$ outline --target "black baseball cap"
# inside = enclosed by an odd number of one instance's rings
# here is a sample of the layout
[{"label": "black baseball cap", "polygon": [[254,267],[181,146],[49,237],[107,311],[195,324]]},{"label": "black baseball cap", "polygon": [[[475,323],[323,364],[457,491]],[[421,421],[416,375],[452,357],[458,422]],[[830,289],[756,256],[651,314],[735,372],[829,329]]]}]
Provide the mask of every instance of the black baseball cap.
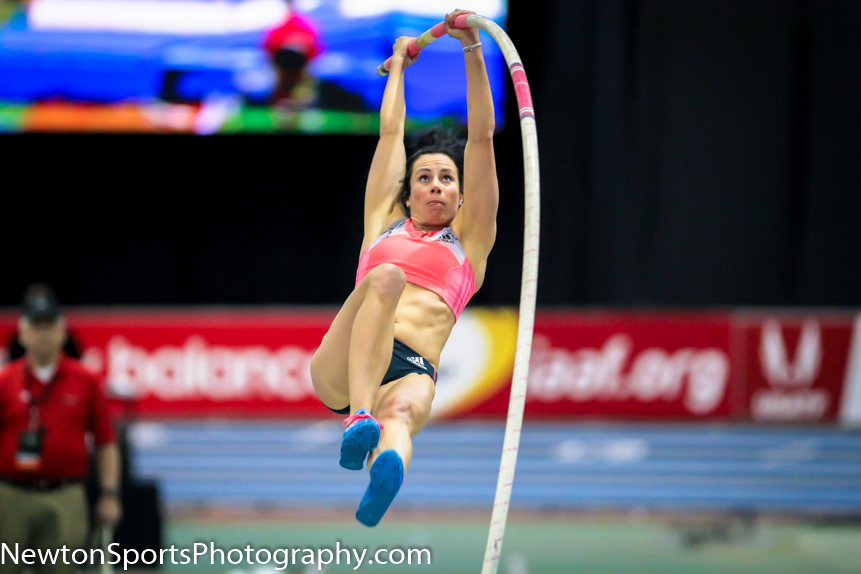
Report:
[{"label": "black baseball cap", "polygon": [[52,289],[47,285],[43,283],[38,283],[32,285],[26,289],[23,302],[23,315],[31,321],[53,321],[60,317],[61,313],[58,301]]}]

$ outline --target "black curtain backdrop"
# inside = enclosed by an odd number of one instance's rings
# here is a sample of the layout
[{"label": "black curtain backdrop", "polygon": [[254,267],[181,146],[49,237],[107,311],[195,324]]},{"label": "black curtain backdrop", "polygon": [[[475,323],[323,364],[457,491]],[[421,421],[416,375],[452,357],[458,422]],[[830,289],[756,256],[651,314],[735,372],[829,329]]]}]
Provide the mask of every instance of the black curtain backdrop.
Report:
[{"label": "black curtain backdrop", "polygon": [[[543,305],[677,306],[752,305],[861,306],[861,3],[856,0],[610,0],[523,2],[511,0],[509,29],[531,81],[538,120],[542,175],[542,247],[538,302]],[[0,306],[16,306],[26,285],[39,279],[53,284],[64,304],[340,304],[352,289],[361,238],[362,193],[376,138],[348,136],[236,136],[232,137],[31,135],[3,137],[2,222],[6,260],[0,283]],[[519,298],[523,219],[522,160],[516,109],[509,85],[508,126],[495,138],[501,194],[499,236],[477,304],[516,304]]]}]

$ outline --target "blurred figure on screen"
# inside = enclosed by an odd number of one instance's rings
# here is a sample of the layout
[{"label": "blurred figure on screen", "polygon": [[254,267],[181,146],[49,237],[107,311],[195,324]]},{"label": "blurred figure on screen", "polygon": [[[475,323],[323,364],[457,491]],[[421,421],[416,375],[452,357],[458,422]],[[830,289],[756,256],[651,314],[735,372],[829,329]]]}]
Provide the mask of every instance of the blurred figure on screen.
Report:
[{"label": "blurred figure on screen", "polygon": [[[46,284],[35,284],[25,291],[23,313],[19,320],[20,341],[25,350],[24,356],[0,368],[0,542],[36,550],[73,549],[83,547],[88,527],[88,512],[84,484],[88,468],[87,434],[93,437],[100,496],[96,506],[95,517],[99,525],[114,526],[119,522],[121,511],[119,495],[120,456],[106,398],[95,375],[86,370],[80,362],[65,355],[62,350],[67,334],[65,321],[53,292]],[[77,571],[75,564],[35,565],[38,573],[69,573]],[[1,572],[18,573],[23,566],[7,562]]]},{"label": "blurred figure on screen", "polygon": [[277,72],[277,82],[270,101],[274,105],[298,109],[306,107],[312,103],[315,97],[313,80],[307,72],[307,64],[320,53],[320,47],[317,30],[311,22],[296,12],[294,0],[287,0],[288,13],[285,21],[267,33],[264,43],[264,48],[268,53]]},{"label": "blurred figure on screen", "polygon": [[28,0],[0,0],[0,29],[7,26],[14,30],[23,30],[27,28],[27,15]]}]

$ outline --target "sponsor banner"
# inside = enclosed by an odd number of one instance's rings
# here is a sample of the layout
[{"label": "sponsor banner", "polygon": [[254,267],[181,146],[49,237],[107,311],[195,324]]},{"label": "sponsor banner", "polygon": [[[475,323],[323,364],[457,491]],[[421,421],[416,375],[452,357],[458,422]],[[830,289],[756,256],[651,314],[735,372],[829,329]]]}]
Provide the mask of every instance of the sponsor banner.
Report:
[{"label": "sponsor banner", "polygon": [[861,314],[855,320],[855,324],[851,346],[849,364],[847,368],[846,381],[844,385],[844,394],[839,415],[839,420],[843,425],[857,427],[861,427]]},{"label": "sponsor banner", "polygon": [[[526,407],[527,420],[588,417],[673,420],[748,420],[767,423],[808,423],[841,421],[861,425],[861,345],[853,314],[616,312],[546,311],[537,314]],[[332,415],[315,396],[310,376],[310,360],[337,311],[266,308],[261,310],[120,310],[70,311],[66,317],[87,365],[104,378],[110,393],[127,414],[142,417],[316,417]],[[507,414],[517,335],[516,310],[475,308],[462,313],[443,352],[432,414],[434,418],[504,418]],[[0,335],[5,343],[15,335],[16,313],[0,313]]]},{"label": "sponsor banner", "polygon": [[[316,397],[310,375],[310,360],[334,317],[335,311],[302,311],[270,309],[261,311],[130,311],[70,312],[66,314],[72,336],[82,351],[82,361],[105,380],[109,393],[129,415],[144,417],[236,416],[241,417],[318,417],[332,414]],[[511,382],[518,316],[511,310],[486,311],[480,310],[463,312],[444,352],[434,404],[435,418],[459,415],[484,402],[488,397]],[[7,343],[15,336],[17,315],[9,313],[0,315],[0,337]]]},{"label": "sponsor banner", "polygon": [[840,411],[850,358],[850,347],[854,325],[854,316],[783,315],[753,316],[740,315],[735,318],[736,328],[744,338],[745,386],[748,414],[755,422],[811,422],[834,421]]},{"label": "sponsor banner", "polygon": [[134,415],[146,417],[206,416],[318,416],[330,413],[317,399],[311,382],[309,365],[314,352],[334,316],[334,312],[260,311],[202,311],[134,311],[70,312],[66,315],[71,332],[82,351],[82,359],[92,370],[105,378],[109,392]]},{"label": "sponsor banner", "polygon": [[[676,419],[726,418],[732,415],[731,384],[735,375],[730,354],[730,323],[728,317],[708,314],[595,314],[566,311],[538,312],[536,319],[525,412],[527,419],[589,416]],[[470,415],[503,416],[507,413],[510,384],[488,400],[472,409]]]}]

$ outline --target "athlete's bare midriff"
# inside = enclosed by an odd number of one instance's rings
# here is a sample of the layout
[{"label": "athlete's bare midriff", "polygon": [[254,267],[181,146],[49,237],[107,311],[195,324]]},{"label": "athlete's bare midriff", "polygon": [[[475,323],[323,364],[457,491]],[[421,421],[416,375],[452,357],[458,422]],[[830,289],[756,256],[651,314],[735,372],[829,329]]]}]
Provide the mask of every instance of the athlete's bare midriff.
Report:
[{"label": "athlete's bare midriff", "polygon": [[407,283],[401,296],[395,314],[394,337],[420,354],[438,370],[442,350],[449,337],[455,322],[454,314],[440,296],[426,289]]}]

